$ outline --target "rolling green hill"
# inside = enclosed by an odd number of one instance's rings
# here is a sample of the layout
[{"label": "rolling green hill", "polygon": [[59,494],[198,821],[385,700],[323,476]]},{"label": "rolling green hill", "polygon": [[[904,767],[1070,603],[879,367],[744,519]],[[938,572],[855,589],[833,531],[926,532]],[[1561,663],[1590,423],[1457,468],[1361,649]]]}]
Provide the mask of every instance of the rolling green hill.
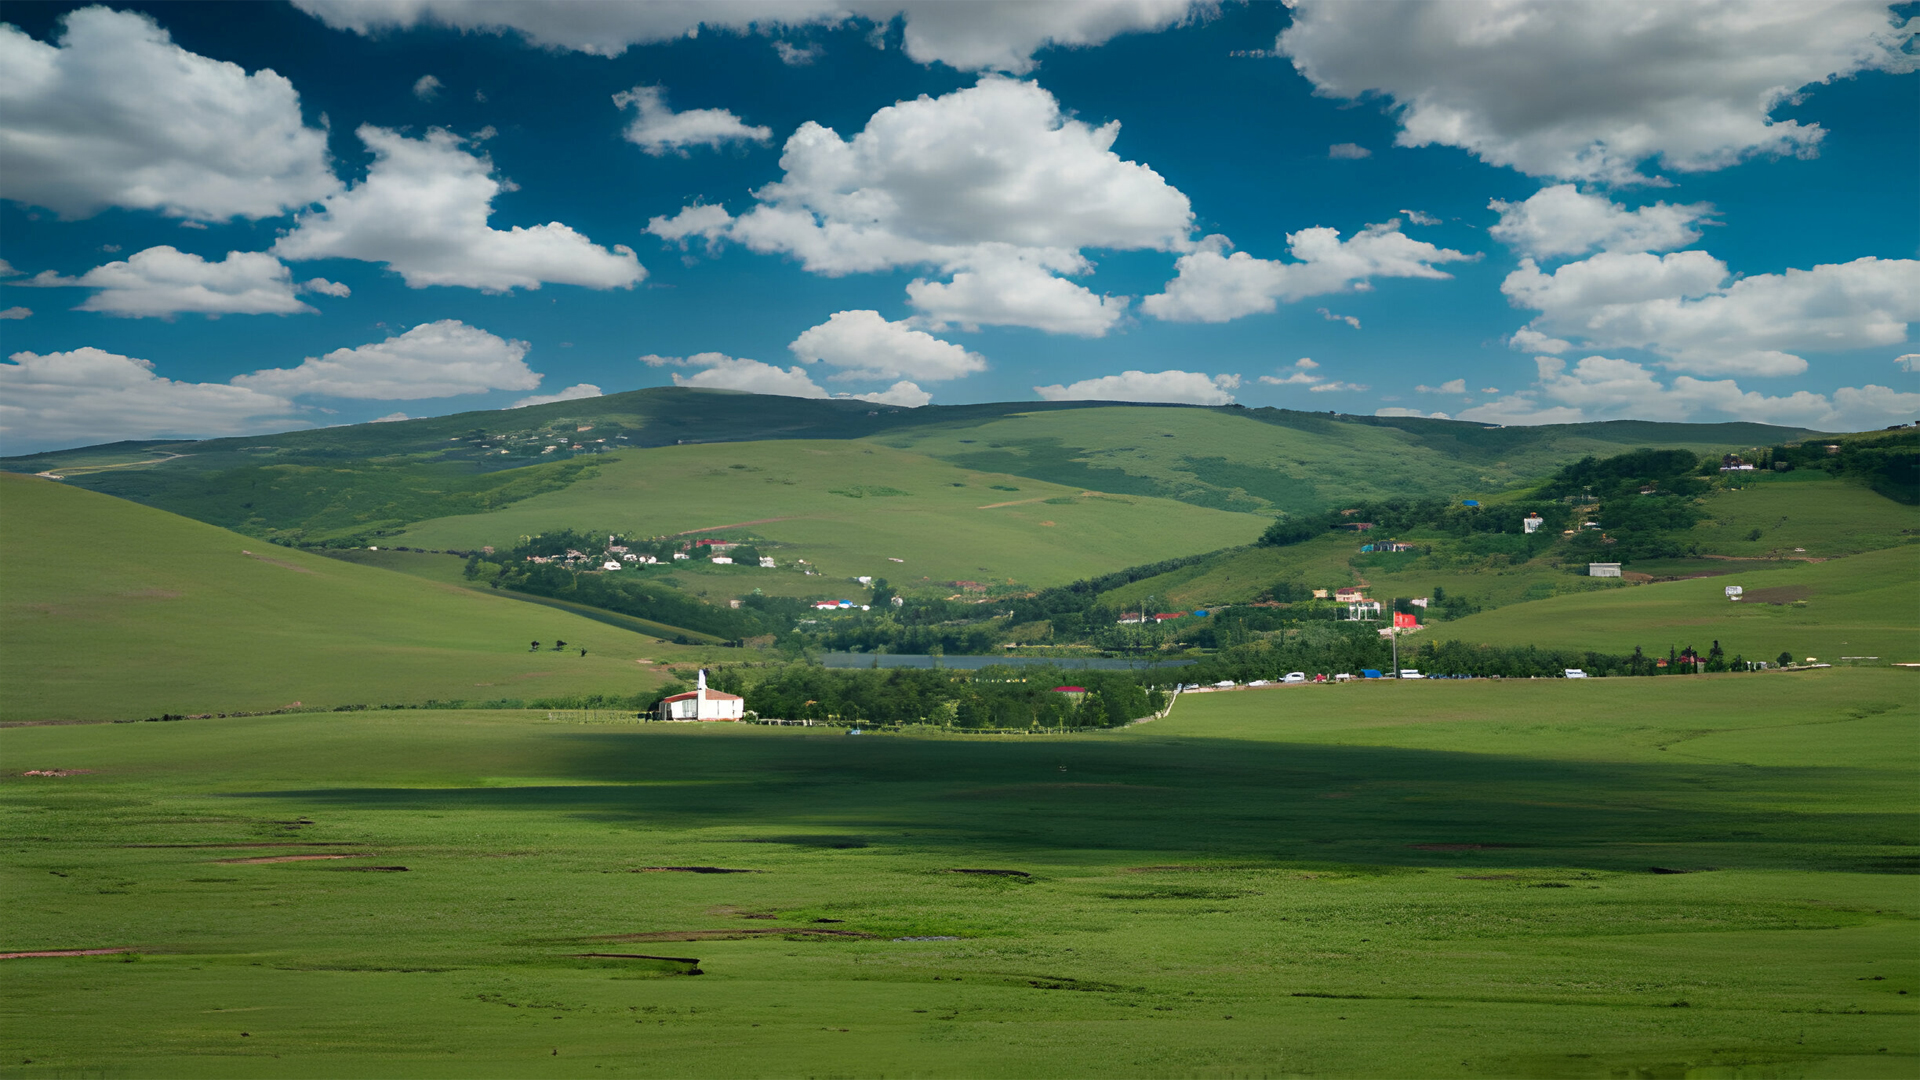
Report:
[{"label": "rolling green hill", "polygon": [[1749,424],[1692,425],[1627,422],[1512,428],[1413,418],[1348,417],[1288,410],[1085,402],[1025,402],[904,409],[843,400],[822,401],[678,388],[657,388],[519,409],[195,442],[124,443],[0,460],[0,470],[56,473],[68,481],[254,535],[311,544],[364,545],[426,519],[487,512],[581,481],[606,452],[687,444],[863,439],[940,458],[974,471],[1003,473],[1111,494],[1167,498],[1209,508],[1261,513],[1322,509],[1354,499],[1431,494],[1489,495],[1588,454],[1605,455],[1642,444],[1716,453],[1801,439],[1811,431]]},{"label": "rolling green hill", "polygon": [[[124,719],[153,715],[268,710],[282,707],[538,698],[587,693],[630,695],[649,690],[663,680],[637,661],[673,652],[638,633],[508,598],[276,547],[175,515],[38,479],[0,475],[0,721]],[[529,652],[528,642],[558,639],[589,650]]]},{"label": "rolling green hill", "polygon": [[[565,528],[650,536],[693,532],[756,535],[773,543],[760,545],[784,566],[780,571],[704,565],[675,566],[675,577],[700,582],[687,587],[734,595],[758,586],[772,592],[828,592],[855,575],[884,576],[899,587],[967,580],[1054,584],[1114,568],[1251,542],[1267,519],[1150,497],[1088,494],[1081,488],[965,469],[936,459],[862,441],[803,440],[672,447],[622,452],[564,489],[524,500],[494,512],[417,522],[395,540],[404,546],[471,549],[487,544],[510,545],[518,536]],[[789,564],[804,558],[826,578],[796,578]]]}]

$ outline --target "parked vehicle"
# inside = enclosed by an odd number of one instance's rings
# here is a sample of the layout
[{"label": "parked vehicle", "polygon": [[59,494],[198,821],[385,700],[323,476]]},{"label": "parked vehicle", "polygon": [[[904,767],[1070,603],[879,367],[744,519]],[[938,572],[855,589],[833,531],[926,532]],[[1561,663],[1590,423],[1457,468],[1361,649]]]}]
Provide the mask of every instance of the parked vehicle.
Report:
[{"label": "parked vehicle", "polygon": [[1413,679],[1415,680],[1427,678],[1416,669],[1401,669],[1398,673],[1399,679]]},{"label": "parked vehicle", "polygon": [[1588,674],[1581,669],[1565,669],[1564,673],[1566,678],[1571,679],[1582,679],[1589,678]]},{"label": "parked vehicle", "polygon": [[1337,673],[1332,678],[1335,683],[1342,683],[1352,681],[1354,676],[1349,673]]},{"label": "parked vehicle", "polygon": [[1305,683],[1308,677],[1302,672],[1292,672],[1284,675],[1282,682],[1288,684]]}]

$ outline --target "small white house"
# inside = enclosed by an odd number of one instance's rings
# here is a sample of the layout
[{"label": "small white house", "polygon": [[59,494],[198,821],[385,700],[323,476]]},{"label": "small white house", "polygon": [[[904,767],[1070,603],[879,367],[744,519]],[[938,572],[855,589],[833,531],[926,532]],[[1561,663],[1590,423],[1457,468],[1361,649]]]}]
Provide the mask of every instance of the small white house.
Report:
[{"label": "small white house", "polygon": [[719,565],[733,565],[733,559],[728,556],[714,556],[709,559],[711,563]]},{"label": "small white house", "polygon": [[1725,587],[1725,595],[1729,601],[1737,601],[1741,600],[1744,591],[1742,586],[1736,585],[1730,585]]},{"label": "small white house", "polygon": [[695,691],[666,697],[660,704],[658,718],[663,721],[678,722],[721,721],[738,721],[744,719],[744,702],[743,697],[707,689],[705,669],[700,669]]},{"label": "small white house", "polygon": [[1618,578],[1622,577],[1621,564],[1616,562],[1608,563],[1593,562],[1589,564],[1588,571],[1590,577],[1601,578]]},{"label": "small white house", "polygon": [[1533,534],[1541,527],[1545,519],[1536,513],[1530,513],[1527,517],[1523,519],[1523,525],[1525,533],[1529,534]]},{"label": "small white house", "polygon": [[615,571],[622,568],[622,562],[610,559],[603,563],[602,569],[608,571]]},{"label": "small white house", "polygon": [[775,568],[776,564],[775,559],[770,556],[762,556],[759,560],[759,566],[762,568]]}]

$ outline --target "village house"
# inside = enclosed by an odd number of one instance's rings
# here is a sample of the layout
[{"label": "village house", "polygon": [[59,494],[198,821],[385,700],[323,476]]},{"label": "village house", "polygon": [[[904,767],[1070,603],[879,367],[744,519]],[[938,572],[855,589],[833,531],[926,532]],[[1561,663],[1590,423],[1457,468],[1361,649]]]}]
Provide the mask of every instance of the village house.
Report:
[{"label": "village house", "polygon": [[1379,601],[1362,599],[1348,603],[1346,618],[1350,621],[1361,621],[1379,619],[1381,611],[1381,605]]},{"label": "village house", "polygon": [[706,682],[706,671],[702,668],[698,675],[696,689],[686,693],[665,697],[660,703],[658,717],[661,721],[678,722],[737,721],[744,719],[744,701],[743,697],[708,689]]},{"label": "village house", "polygon": [[1337,588],[1334,592],[1334,599],[1341,603],[1352,603],[1358,601],[1363,601],[1367,599],[1362,588],[1351,586]]},{"label": "village house", "polygon": [[1528,516],[1523,519],[1523,526],[1525,534],[1532,534],[1538,531],[1544,522],[1544,518],[1536,513],[1530,512]]},{"label": "village house", "polygon": [[1720,472],[1744,471],[1753,471],[1756,466],[1743,460],[1742,456],[1735,454],[1725,454],[1719,468]]},{"label": "village house", "polygon": [[1617,562],[1604,563],[1600,562],[1593,562],[1588,565],[1589,576],[1597,578],[1622,578],[1621,564]]}]

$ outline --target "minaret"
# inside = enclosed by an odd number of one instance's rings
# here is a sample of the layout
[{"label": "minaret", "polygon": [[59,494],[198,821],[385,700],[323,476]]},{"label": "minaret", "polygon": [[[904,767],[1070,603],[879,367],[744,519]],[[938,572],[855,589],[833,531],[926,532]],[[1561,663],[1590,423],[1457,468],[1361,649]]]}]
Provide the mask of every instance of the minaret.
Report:
[{"label": "minaret", "polygon": [[701,668],[698,672],[696,690],[696,706],[695,721],[705,720],[708,714],[707,705],[707,686],[705,669]]}]

